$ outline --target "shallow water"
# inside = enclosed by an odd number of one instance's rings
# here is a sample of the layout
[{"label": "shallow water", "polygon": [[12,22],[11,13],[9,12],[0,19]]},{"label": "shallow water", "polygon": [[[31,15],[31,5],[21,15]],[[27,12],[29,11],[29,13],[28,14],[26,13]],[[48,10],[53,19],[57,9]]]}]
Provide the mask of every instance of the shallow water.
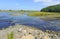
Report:
[{"label": "shallow water", "polygon": [[0,12],[0,29],[5,28],[10,26],[14,26],[16,24],[27,25],[35,27],[43,30],[47,30],[60,31],[60,20],[47,21],[41,19],[37,17],[32,17],[28,16],[25,14],[18,16],[12,16],[9,14],[15,14],[11,12]]}]

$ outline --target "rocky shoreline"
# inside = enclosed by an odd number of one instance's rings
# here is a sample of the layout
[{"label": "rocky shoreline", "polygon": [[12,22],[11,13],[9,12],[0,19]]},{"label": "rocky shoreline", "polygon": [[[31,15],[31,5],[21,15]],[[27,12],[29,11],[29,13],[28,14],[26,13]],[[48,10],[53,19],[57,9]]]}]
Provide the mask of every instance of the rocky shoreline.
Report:
[{"label": "rocky shoreline", "polygon": [[60,39],[60,32],[58,35],[56,34],[45,32],[36,28],[30,27],[23,25],[14,25],[16,26],[11,26],[8,28],[0,30],[0,39],[9,39],[11,38],[8,38],[9,33],[13,32],[13,35],[12,33],[13,37],[11,39]]}]

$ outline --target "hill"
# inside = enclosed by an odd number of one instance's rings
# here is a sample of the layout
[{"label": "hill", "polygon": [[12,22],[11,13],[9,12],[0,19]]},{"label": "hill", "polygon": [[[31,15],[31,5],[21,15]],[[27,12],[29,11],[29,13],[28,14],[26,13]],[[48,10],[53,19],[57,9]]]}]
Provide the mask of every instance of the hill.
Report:
[{"label": "hill", "polygon": [[42,9],[41,8],[41,12],[60,12],[60,4],[57,5],[49,6]]}]

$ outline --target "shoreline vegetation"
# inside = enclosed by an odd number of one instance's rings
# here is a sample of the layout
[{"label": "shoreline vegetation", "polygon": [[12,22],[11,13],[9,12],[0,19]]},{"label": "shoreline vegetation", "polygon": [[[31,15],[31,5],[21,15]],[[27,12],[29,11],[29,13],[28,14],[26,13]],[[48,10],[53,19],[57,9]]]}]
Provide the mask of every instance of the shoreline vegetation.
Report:
[{"label": "shoreline vegetation", "polygon": [[[49,30],[43,31],[41,30],[33,27],[29,27],[24,25],[14,25],[16,26],[11,26],[8,28],[1,30],[0,31],[0,39],[41,39],[41,38],[44,39],[55,39],[60,38],[60,32],[48,31]],[[4,33],[3,34],[3,32],[4,32]],[[4,38],[3,37],[4,35]]]},{"label": "shoreline vegetation", "polygon": [[0,12],[40,12],[37,10],[0,10]]},{"label": "shoreline vegetation", "polygon": [[39,17],[44,20],[60,20],[60,13],[52,12],[32,12],[34,13],[29,13],[26,15],[34,17]]},{"label": "shoreline vegetation", "polygon": [[43,20],[60,20],[60,13],[56,12],[43,12],[32,10],[0,10],[0,12],[16,12],[13,14],[9,14],[12,16],[20,16],[26,13],[27,12],[28,12],[27,15],[30,16],[35,17],[39,17]]}]

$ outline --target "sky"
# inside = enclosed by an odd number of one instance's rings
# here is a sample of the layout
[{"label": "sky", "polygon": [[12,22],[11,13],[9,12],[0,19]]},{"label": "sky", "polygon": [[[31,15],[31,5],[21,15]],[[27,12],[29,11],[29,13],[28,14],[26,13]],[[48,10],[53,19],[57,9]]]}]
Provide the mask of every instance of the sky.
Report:
[{"label": "sky", "polygon": [[40,10],[45,7],[53,5],[60,4],[60,0],[0,0],[0,9],[3,10],[10,10],[8,9],[17,10],[22,10],[20,9],[25,10]]}]

